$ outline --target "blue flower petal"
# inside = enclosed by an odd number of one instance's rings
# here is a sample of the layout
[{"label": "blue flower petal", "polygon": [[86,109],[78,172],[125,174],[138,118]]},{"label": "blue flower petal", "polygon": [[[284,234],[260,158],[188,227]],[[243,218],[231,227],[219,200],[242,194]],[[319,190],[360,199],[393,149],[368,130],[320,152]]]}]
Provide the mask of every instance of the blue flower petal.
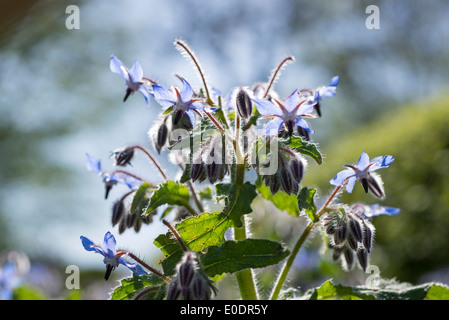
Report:
[{"label": "blue flower petal", "polygon": [[128,73],[122,62],[116,57],[115,56],[111,56],[110,61],[110,69],[111,71],[120,75],[128,82],[129,80]]},{"label": "blue flower petal", "polygon": [[154,98],[161,106],[166,107],[170,107],[176,103],[177,102],[177,98],[173,93],[172,91],[165,87],[161,85],[154,84],[153,87],[153,96]]},{"label": "blue flower petal", "polygon": [[179,76],[177,77],[182,81],[183,85],[183,86],[180,92],[182,103],[187,103],[192,99],[193,95],[193,90],[191,86],[183,77]]},{"label": "blue flower petal", "polygon": [[296,121],[295,124],[298,126],[303,128],[310,133],[314,134],[314,130],[311,129],[308,124],[305,120],[299,117]]},{"label": "blue flower petal", "polygon": [[346,169],[337,173],[335,177],[331,180],[330,179],[330,184],[338,186],[342,185],[346,179],[352,176],[355,176],[355,172],[351,169]]},{"label": "blue flower petal", "polygon": [[103,256],[105,255],[103,251],[99,248],[89,239],[83,236],[80,236],[80,238],[82,242],[83,247],[88,251],[94,251],[103,255]]},{"label": "blue flower petal", "polygon": [[143,95],[145,99],[147,104],[149,104],[150,100],[150,94],[148,90],[144,85],[140,85],[138,89],[139,92]]},{"label": "blue flower petal", "polygon": [[275,117],[267,123],[265,127],[265,131],[267,135],[277,135],[279,132],[283,124],[283,122],[282,118],[278,117]]},{"label": "blue flower petal", "polygon": [[284,114],[283,113],[282,110],[271,102],[265,99],[252,99],[252,100],[255,104],[256,108],[260,114],[264,116],[271,115],[276,115],[280,116]]},{"label": "blue flower petal", "polygon": [[377,205],[379,204],[375,204],[370,206],[365,210],[364,215],[368,217],[372,217],[382,215],[387,215],[391,216],[396,215],[400,212],[400,209],[398,208],[383,206]]},{"label": "blue flower petal", "polygon": [[86,153],[86,166],[89,171],[92,171],[96,173],[100,173],[101,171],[101,161],[97,159],[90,155],[91,154]]},{"label": "blue flower petal", "polygon": [[286,109],[290,112],[294,110],[294,109],[302,100],[297,90],[295,90],[284,100],[283,104]]},{"label": "blue flower petal", "polygon": [[339,84],[339,80],[340,80],[339,76],[334,76],[331,80],[329,84],[330,87],[335,87]]},{"label": "blue flower petal", "polygon": [[116,252],[116,241],[114,236],[108,231],[105,235],[104,237],[104,241],[102,245],[102,247],[105,253],[107,252],[108,254],[108,256],[115,256]]},{"label": "blue flower petal", "polygon": [[133,83],[138,83],[142,81],[143,75],[143,70],[139,62],[136,60],[132,67],[130,68],[129,73],[130,81]]},{"label": "blue flower petal", "polygon": [[363,151],[360,157],[356,167],[361,171],[368,167],[368,166],[370,163],[368,154],[364,151]]},{"label": "blue flower petal", "polygon": [[352,193],[354,187],[357,180],[355,176],[353,176],[349,178],[346,186],[346,190],[348,193]]}]

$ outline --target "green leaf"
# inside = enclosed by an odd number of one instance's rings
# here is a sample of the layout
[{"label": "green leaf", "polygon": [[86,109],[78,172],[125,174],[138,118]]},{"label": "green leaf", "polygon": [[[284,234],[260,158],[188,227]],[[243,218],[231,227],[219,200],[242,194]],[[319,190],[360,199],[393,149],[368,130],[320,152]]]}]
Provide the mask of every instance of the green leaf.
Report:
[{"label": "green leaf", "polygon": [[339,284],[337,285],[330,280],[326,281],[323,285],[318,288],[314,289],[308,291],[303,298],[311,300],[328,300],[332,299],[351,300],[359,299],[368,300],[445,300],[449,299],[449,288],[445,285],[437,283],[427,283],[415,286],[405,283],[400,283],[394,280],[389,280],[381,279],[377,285],[371,287],[361,286],[352,287]]},{"label": "green leaf", "polygon": [[203,250],[204,248],[215,245],[220,245],[224,240],[224,235],[227,229],[232,226],[232,222],[221,212],[214,212],[210,213],[206,212],[198,216],[186,219],[175,226],[181,237],[185,243],[191,250],[199,252]]},{"label": "green leaf", "polygon": [[167,232],[166,234],[162,234],[157,237],[153,242],[162,252],[166,258],[162,262],[162,267],[164,271],[164,275],[168,276],[174,274],[176,266],[182,257],[183,251],[178,241],[173,236],[171,232]]},{"label": "green leaf", "polygon": [[256,187],[249,182],[245,182],[241,187],[235,184],[216,184],[217,196],[225,196],[225,208],[223,212],[228,218],[232,220],[233,226],[239,228],[243,226],[241,218],[244,214],[252,213],[251,204],[253,200],[257,195]]},{"label": "green leaf", "polygon": [[279,210],[285,210],[289,214],[293,216],[298,216],[300,211],[299,209],[297,196],[293,194],[289,195],[285,192],[280,190],[276,194],[272,194],[269,187],[268,187],[263,183],[257,184],[257,190],[262,197],[266,199],[271,201]]},{"label": "green leaf", "polygon": [[158,207],[165,204],[174,205],[185,205],[189,203],[190,195],[188,188],[185,186],[177,183],[173,181],[168,181],[161,184],[159,188],[155,190],[153,195],[150,200],[150,202],[146,210],[147,215]]},{"label": "green leaf", "polygon": [[209,247],[206,253],[200,256],[200,261],[205,272],[211,277],[224,273],[232,273],[249,268],[260,268],[275,264],[279,262],[289,255],[289,251],[284,248],[281,244],[273,241],[261,239],[248,239],[240,241],[226,241],[220,246],[213,246]]},{"label": "green leaf", "polygon": [[[175,227],[188,248],[193,251],[200,252],[207,247],[215,245],[221,245],[224,241],[224,235],[227,229],[232,226],[232,222],[221,212],[214,212],[210,213],[206,212],[198,216],[188,218],[177,224]],[[155,245],[160,248],[166,258],[162,263],[165,275],[173,274],[176,266],[182,257],[183,253],[182,249],[178,241],[173,236],[171,232],[158,236],[154,242]]]},{"label": "green leaf", "polygon": [[318,288],[312,290],[312,291],[308,300],[369,300],[375,300],[374,296],[363,293],[356,292],[353,288],[348,286],[344,286],[340,284],[333,284],[332,280],[328,280]]},{"label": "green leaf", "polygon": [[149,183],[145,182],[141,184],[139,188],[134,195],[130,210],[132,214],[133,213],[136,212],[143,213],[147,207],[151,197],[152,189]]},{"label": "green leaf", "polygon": [[319,220],[316,216],[316,208],[315,204],[314,197],[316,193],[316,189],[310,189],[306,187],[303,187],[300,191],[298,195],[298,203],[300,210],[304,210],[305,214],[314,222],[316,222]]},{"label": "green leaf", "polygon": [[289,147],[302,154],[310,157],[317,162],[318,165],[322,164],[323,159],[321,153],[318,148],[316,144],[309,141],[303,139],[299,137],[292,136],[288,138],[281,140],[281,143],[288,146]]},{"label": "green leaf", "polygon": [[146,299],[150,299],[159,300],[163,299],[165,295],[165,290],[164,288],[165,284],[163,280],[156,276],[152,274],[146,275],[139,275],[141,276],[133,275],[132,277],[128,277],[121,280],[121,284],[111,293],[111,300],[129,300],[135,298],[133,297],[144,289],[150,287],[155,287],[149,294],[145,296]]}]

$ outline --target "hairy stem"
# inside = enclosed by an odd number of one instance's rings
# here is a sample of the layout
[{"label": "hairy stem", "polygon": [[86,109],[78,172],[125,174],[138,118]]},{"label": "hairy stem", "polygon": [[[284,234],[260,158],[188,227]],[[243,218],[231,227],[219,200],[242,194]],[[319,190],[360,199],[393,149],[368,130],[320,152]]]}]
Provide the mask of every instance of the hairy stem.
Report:
[{"label": "hairy stem", "polygon": [[136,261],[144,267],[153,273],[160,278],[168,282],[172,281],[170,280],[171,279],[167,277],[162,274],[162,273],[155,269],[150,266],[138,257],[132,253],[128,251],[124,250],[118,250],[125,253],[130,257]]},{"label": "hairy stem", "polygon": [[212,101],[210,98],[209,92],[205,77],[200,65],[192,50],[189,48],[187,44],[180,40],[175,40],[175,45],[181,48],[186,53],[187,53],[195,65],[199,72],[203,83],[206,94],[207,100],[208,103]]},{"label": "hairy stem", "polygon": [[[238,283],[242,299],[245,300],[258,300],[257,288],[254,281],[253,276],[251,269],[245,269],[236,273],[236,276]],[[237,162],[235,173],[234,183],[236,184],[236,192],[238,197],[239,189],[243,187],[244,182],[245,168],[245,164],[242,158],[240,151],[239,139],[240,123],[240,118],[237,114],[236,125],[236,133],[234,141],[234,146],[236,154]],[[246,226],[245,215],[242,216],[243,222],[243,226],[240,228],[234,227],[234,239],[237,241],[245,240],[247,237],[246,230]]]},{"label": "hairy stem", "polygon": [[165,180],[168,180],[168,178],[165,172],[161,166],[158,162],[149,151],[145,148],[139,145],[134,145],[136,146],[132,146],[132,148],[135,148],[140,150],[146,154],[152,161],[155,165]]},{"label": "hairy stem", "polygon": [[[285,281],[289,271],[300,249],[309,235],[313,229],[319,222],[315,222],[311,221],[307,226],[293,248],[291,253],[288,259],[284,265],[282,270],[277,280],[277,282],[272,292],[271,296],[271,300],[276,300],[278,297],[283,284]],[[325,203],[317,213],[316,216],[319,219],[323,214],[341,189],[342,185],[336,187],[329,197]]]},{"label": "hairy stem", "polygon": [[263,98],[266,98],[270,90],[277,78],[278,74],[284,65],[285,63],[294,61],[294,57],[292,56],[288,56],[281,61],[277,67],[273,72],[270,78],[270,80],[265,92]]},{"label": "hairy stem", "polygon": [[169,222],[164,219],[162,221],[170,230],[177,239],[177,240],[181,247],[184,252],[188,251],[188,250],[184,242],[178,232]]}]

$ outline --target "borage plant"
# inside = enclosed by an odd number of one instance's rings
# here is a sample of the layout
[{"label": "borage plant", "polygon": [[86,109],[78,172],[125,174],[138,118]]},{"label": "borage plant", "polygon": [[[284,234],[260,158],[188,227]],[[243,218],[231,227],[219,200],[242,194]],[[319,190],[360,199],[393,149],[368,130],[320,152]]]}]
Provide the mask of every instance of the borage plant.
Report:
[{"label": "borage plant", "polygon": [[[333,254],[334,261],[340,260],[346,271],[357,265],[364,270],[368,267],[375,229],[370,219],[379,214],[395,215],[400,211],[396,208],[366,205],[361,203],[350,205],[338,202],[341,192],[351,192],[358,180],[366,192],[382,200],[385,195],[382,181],[377,171],[392,164],[394,158],[389,155],[375,157],[370,161],[367,153],[363,151],[357,164],[348,165],[329,182],[335,187],[328,197],[318,198],[317,190],[300,184],[307,170],[307,161],[313,161],[320,165],[324,156],[312,138],[314,132],[308,121],[322,116],[321,99],[335,95],[339,77],[332,78],[329,84],[313,89],[295,89],[284,99],[277,94],[273,87],[285,65],[294,61],[294,57],[285,57],[274,70],[266,83],[258,83],[251,87],[239,85],[225,95],[208,85],[205,75],[195,55],[185,42],[178,40],[174,44],[195,66],[201,78],[203,87],[195,91],[183,76],[176,75],[176,85],[168,87],[145,76],[138,61],[129,70],[113,55],[110,61],[110,69],[123,77],[126,83],[125,101],[136,91],[140,92],[148,104],[151,98],[158,103],[150,107],[160,109],[160,115],[148,134],[155,150],[159,153],[165,150],[180,167],[178,178],[170,178],[148,149],[139,145],[121,147],[112,153],[116,167],[127,167],[139,152],[151,160],[164,182],[156,184],[122,168],[108,172],[103,171],[99,160],[87,154],[87,168],[100,175],[106,186],[106,199],[110,190],[117,184],[124,184],[130,189],[113,204],[112,223],[122,233],[131,228],[139,232],[144,224],[151,223],[157,215],[167,228],[167,233],[157,236],[154,241],[165,257],[158,271],[128,250],[117,249],[114,236],[107,232],[103,245],[96,245],[82,235],[84,249],[102,254],[106,265],[106,277],[121,264],[133,271],[133,276],[124,279],[111,295],[112,299],[211,299],[217,296],[217,283],[225,276],[236,276],[242,299],[285,299],[295,297],[296,290],[284,287],[286,279],[299,251],[313,231],[320,230],[326,245]],[[307,224],[292,248],[268,239],[249,238],[249,216],[254,213],[251,204],[258,195],[284,207],[289,203],[298,210],[286,210],[296,216],[307,218]],[[253,270],[283,263],[269,297],[264,297],[258,291],[256,274]],[[306,298],[317,297],[316,293],[302,296]]]}]

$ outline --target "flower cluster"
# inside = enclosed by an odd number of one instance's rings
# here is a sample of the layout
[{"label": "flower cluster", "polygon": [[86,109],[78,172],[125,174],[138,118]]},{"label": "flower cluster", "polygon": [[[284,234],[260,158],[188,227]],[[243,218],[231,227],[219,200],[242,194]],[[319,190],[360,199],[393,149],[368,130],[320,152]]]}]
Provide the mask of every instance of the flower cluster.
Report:
[{"label": "flower cluster", "polygon": [[[133,272],[134,276],[144,276],[151,284],[143,292],[163,289],[162,299],[185,299],[208,300],[218,294],[212,277],[223,273],[237,274],[242,298],[255,299],[257,295],[252,273],[238,272],[250,268],[258,268],[276,263],[289,256],[286,264],[273,289],[272,298],[276,299],[299,248],[312,230],[320,225],[336,260],[341,259],[345,270],[353,269],[356,260],[363,271],[368,267],[375,229],[370,220],[379,214],[396,215],[400,210],[391,207],[358,203],[351,206],[337,202],[336,197],[343,191],[351,193],[358,180],[365,190],[379,199],[386,198],[383,183],[377,171],[390,166],[395,159],[390,155],[382,156],[370,160],[368,154],[363,151],[357,164],[349,164],[329,182],[335,189],[319,209],[315,202],[316,190],[302,185],[308,166],[308,156],[320,165],[324,159],[312,136],[315,132],[309,121],[323,116],[322,99],[335,96],[340,80],[339,76],[332,77],[329,84],[314,88],[294,88],[285,99],[273,88],[284,65],[295,60],[288,56],[275,68],[267,82],[257,83],[251,86],[237,85],[224,95],[216,88],[210,88],[203,71],[193,51],[182,41],[176,40],[175,45],[183,54],[194,62],[204,86],[196,90],[184,76],[176,75],[176,85],[164,85],[147,77],[137,60],[129,70],[115,55],[110,57],[110,70],[123,77],[126,87],[124,102],[136,91],[142,94],[147,104],[153,99],[156,103],[151,105],[159,114],[148,134],[151,143],[158,155],[165,151],[175,153],[181,172],[172,179],[148,149],[139,145],[121,146],[110,153],[116,169],[109,172],[104,171],[99,160],[86,153],[86,169],[99,175],[105,185],[107,198],[113,186],[121,184],[127,187],[125,194],[113,203],[111,223],[120,234],[129,229],[139,232],[143,224],[149,224],[156,215],[169,227],[170,232],[159,236],[154,242],[167,258],[162,262],[163,272],[159,272],[127,250],[117,250],[114,235],[106,233],[103,244],[98,245],[81,235],[82,246],[87,250],[102,254],[106,267],[105,280],[121,264]],[[297,198],[299,210],[298,215],[307,217],[309,222],[292,253],[285,251],[283,245],[264,239],[251,239],[246,237],[245,215],[251,213],[251,202],[259,194],[271,199],[271,195],[278,195],[277,203]],[[139,151],[148,156],[157,173],[146,179],[127,170]],[[173,219],[179,224],[171,226],[164,218],[172,212],[182,212],[182,219],[175,215]],[[255,184],[244,176],[252,169],[257,177]],[[228,240],[225,234],[228,228],[234,228],[233,240]],[[163,283],[155,282],[149,277],[149,273],[155,274]],[[224,207],[213,212],[204,208],[221,207],[224,199]],[[206,182],[212,187],[196,192]],[[213,206],[204,206],[206,200]],[[163,182],[155,181],[162,176]],[[263,194],[267,188],[270,195]]]}]

